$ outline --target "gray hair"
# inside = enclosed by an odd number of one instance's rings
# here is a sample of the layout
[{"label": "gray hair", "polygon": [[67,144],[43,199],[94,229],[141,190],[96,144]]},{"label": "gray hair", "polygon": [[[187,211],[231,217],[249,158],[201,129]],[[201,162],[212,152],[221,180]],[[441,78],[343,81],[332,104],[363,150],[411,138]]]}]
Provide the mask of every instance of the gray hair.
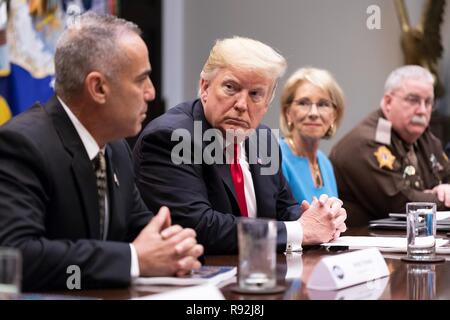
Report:
[{"label": "gray hair", "polygon": [[123,66],[120,62],[125,58],[117,43],[117,39],[123,34],[130,33],[141,35],[141,31],[138,26],[131,22],[116,17],[111,15],[102,15],[92,12],[87,12],[75,18],[73,23],[69,24],[59,39],[57,43],[55,55],[55,90],[57,94],[63,97],[70,97],[77,93],[82,89],[85,78],[91,71],[98,71],[105,75],[107,78],[114,79]]},{"label": "gray hair", "polygon": [[249,69],[261,73],[265,76],[272,79],[276,82],[285,72],[287,65],[285,58],[269,46],[259,41],[248,38],[235,36],[232,38],[218,40],[211,50],[208,58],[202,70],[200,77],[208,81],[213,79],[219,69],[223,68],[244,69]]},{"label": "gray hair", "polygon": [[395,89],[399,88],[406,79],[414,79],[429,83],[434,86],[435,79],[429,70],[418,65],[407,65],[398,68],[391,72],[386,81],[384,89],[384,93],[387,93]]}]

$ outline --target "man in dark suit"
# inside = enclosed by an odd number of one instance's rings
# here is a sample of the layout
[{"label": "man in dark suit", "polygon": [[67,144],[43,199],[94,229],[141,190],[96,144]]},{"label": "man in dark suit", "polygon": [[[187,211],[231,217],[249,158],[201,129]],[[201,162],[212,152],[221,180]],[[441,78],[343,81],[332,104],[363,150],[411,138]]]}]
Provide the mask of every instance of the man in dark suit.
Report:
[{"label": "man in dark suit", "polygon": [[[278,220],[278,251],[300,250],[302,244],[314,244],[331,240],[344,231],[346,214],[339,199],[329,198],[325,195],[309,204],[305,201],[301,206],[295,202],[280,169],[279,148],[269,129],[260,123],[273,97],[277,81],[286,68],[285,59],[268,46],[252,39],[237,37],[218,41],[212,50],[200,76],[200,100],[183,103],[171,109],[164,115],[153,121],[144,129],[134,149],[134,155],[137,184],[146,203],[151,208],[156,208],[163,204],[171,208],[174,221],[186,227],[194,228],[207,254],[224,254],[237,252],[237,218],[241,216],[274,218]],[[263,145],[269,150],[266,155]]]},{"label": "man in dark suit", "polygon": [[180,275],[200,266],[197,258],[204,249],[196,243],[194,230],[171,225],[170,211],[163,207],[154,218],[143,202],[135,185],[130,150],[123,138],[137,134],[145,117],[148,101],[154,99],[155,93],[149,75],[151,70],[146,45],[140,37],[140,31],[136,25],[114,17],[89,13],[79,17],[64,33],[58,42],[55,57],[55,90],[57,95],[45,107],[38,104],[0,128],[0,245],[19,248],[23,256],[23,286],[25,290],[66,288],[73,266],[79,267],[81,288],[127,286],[134,276]]}]

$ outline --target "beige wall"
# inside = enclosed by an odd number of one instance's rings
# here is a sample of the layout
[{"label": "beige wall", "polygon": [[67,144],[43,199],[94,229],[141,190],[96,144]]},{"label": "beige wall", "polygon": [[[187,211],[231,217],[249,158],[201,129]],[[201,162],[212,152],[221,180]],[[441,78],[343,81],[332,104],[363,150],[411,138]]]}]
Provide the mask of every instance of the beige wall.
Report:
[{"label": "beige wall", "polygon": [[[378,107],[385,78],[392,69],[402,64],[402,55],[399,43],[400,29],[392,0],[188,0],[164,0],[182,12],[182,17],[174,21],[171,17],[171,10],[167,9],[165,15],[169,33],[165,37],[165,42],[171,44],[170,33],[177,34],[179,49],[170,51],[169,55],[176,55],[172,60],[165,54],[166,64],[169,58],[171,71],[164,74],[165,82],[165,96],[170,106],[196,97],[199,73],[212,45],[216,39],[235,35],[248,36],[262,41],[278,49],[288,59],[288,70],[286,75],[281,81],[280,87],[291,73],[301,66],[311,66],[329,69],[334,74],[346,93],[347,108],[342,127],[332,140],[322,142],[321,149],[328,152],[334,143],[368,113]],[[450,94],[450,9],[447,9],[443,40],[445,47],[445,58],[442,64],[443,77],[447,84],[447,89]],[[381,10],[381,30],[369,30],[366,26],[366,8],[371,5],[378,5]],[[279,102],[280,89],[279,89],[264,122],[273,128],[278,128]],[[412,21],[418,21],[423,0],[411,0],[406,2],[410,11]]]}]

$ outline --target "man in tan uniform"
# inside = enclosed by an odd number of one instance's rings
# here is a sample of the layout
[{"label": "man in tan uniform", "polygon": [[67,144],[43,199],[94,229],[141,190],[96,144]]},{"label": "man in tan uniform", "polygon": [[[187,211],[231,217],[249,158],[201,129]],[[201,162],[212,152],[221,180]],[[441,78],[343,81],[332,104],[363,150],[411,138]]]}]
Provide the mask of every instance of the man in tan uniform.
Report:
[{"label": "man in tan uniform", "polygon": [[372,113],[337,143],[331,152],[330,157],[334,167],[340,197],[344,202],[348,215],[347,226],[366,226],[370,220],[387,217],[390,212],[405,212],[405,203],[413,201],[435,202],[440,210],[450,207],[450,167],[450,163],[443,150],[441,143],[430,131],[428,127],[434,102],[433,89],[434,78],[428,70],[418,66],[404,66],[393,71],[387,79],[380,109]]}]

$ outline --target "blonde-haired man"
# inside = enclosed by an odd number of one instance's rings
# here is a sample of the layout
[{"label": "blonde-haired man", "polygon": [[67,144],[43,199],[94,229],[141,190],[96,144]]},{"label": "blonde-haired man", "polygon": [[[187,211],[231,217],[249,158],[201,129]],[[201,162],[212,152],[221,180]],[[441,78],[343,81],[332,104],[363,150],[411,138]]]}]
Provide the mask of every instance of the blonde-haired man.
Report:
[{"label": "blonde-haired man", "polygon": [[[150,123],[141,134],[134,151],[137,184],[148,206],[155,208],[163,203],[171,208],[175,222],[195,229],[200,243],[204,245],[206,254],[225,254],[237,252],[237,218],[242,216],[250,218],[261,217],[278,219],[278,251],[299,250],[302,244],[314,244],[331,240],[344,231],[346,214],[339,199],[323,196],[310,204],[305,201],[301,206],[294,200],[280,169],[278,140],[273,138],[270,129],[260,123],[273,97],[277,82],[286,69],[286,60],[269,46],[253,39],[235,37],[218,41],[212,49],[200,75],[198,100],[183,103],[169,110],[166,114]],[[180,140],[188,141],[182,153],[183,161],[177,162]],[[273,171],[265,170],[271,164]]]}]

